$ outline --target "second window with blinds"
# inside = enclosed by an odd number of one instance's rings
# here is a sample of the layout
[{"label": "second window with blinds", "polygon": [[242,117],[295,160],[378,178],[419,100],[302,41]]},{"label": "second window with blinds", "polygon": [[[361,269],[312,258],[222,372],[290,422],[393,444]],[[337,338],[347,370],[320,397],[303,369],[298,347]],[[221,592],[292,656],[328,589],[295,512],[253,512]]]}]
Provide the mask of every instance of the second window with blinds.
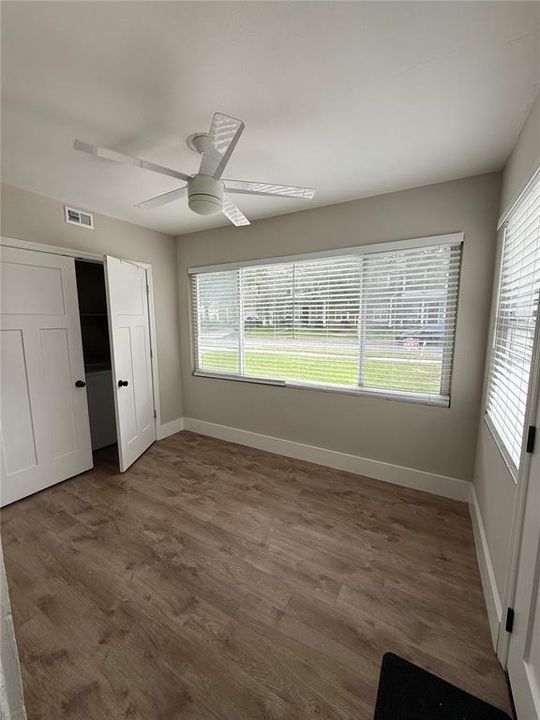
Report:
[{"label": "second window with blinds", "polygon": [[460,268],[462,238],[460,234],[426,239],[360,247],[333,253],[191,269],[195,374],[360,393],[380,394],[396,398],[445,405],[449,404]]}]

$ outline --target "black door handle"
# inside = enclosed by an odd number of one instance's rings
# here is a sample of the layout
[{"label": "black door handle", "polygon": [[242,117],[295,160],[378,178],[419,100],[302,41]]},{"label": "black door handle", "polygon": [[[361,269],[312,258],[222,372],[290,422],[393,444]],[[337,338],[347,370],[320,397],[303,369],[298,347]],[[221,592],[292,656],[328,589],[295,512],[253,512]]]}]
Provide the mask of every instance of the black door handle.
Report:
[{"label": "black door handle", "polygon": [[128,386],[128,381],[126,380],[119,380],[118,383],[118,387],[124,387]]},{"label": "black door handle", "polygon": [[76,382],[75,380],[75,387],[80,388],[82,388],[86,386],[86,384],[85,382],[81,380],[77,380]]}]

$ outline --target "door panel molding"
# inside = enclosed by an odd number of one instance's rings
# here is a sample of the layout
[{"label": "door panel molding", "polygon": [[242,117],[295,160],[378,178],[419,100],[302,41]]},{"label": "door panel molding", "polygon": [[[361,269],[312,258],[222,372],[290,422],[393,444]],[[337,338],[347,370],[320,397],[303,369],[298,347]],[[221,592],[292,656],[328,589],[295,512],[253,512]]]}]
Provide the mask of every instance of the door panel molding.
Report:
[{"label": "door panel molding", "polygon": [[[75,379],[84,375],[84,368],[74,260],[69,257],[4,247],[1,256],[2,290],[2,297],[7,296],[7,313],[3,313],[4,304],[0,308],[0,325],[3,332],[18,331],[19,342],[2,344],[2,355],[7,364],[2,366],[2,504],[9,503],[92,468],[92,457],[86,391],[75,387]],[[53,303],[45,303],[46,315],[42,312],[28,313],[39,308],[40,295],[43,291]],[[45,275],[47,282],[32,283],[38,272],[50,269],[55,273]],[[19,454],[19,462],[12,466],[10,458]],[[29,462],[33,443],[35,462]],[[26,433],[26,451],[20,444]],[[20,452],[27,452],[26,463]],[[14,364],[18,356],[20,366]],[[13,383],[19,388],[14,392]]]},{"label": "door panel molding", "polygon": [[105,260],[105,271],[108,305],[117,430],[118,450],[121,472],[125,471],[156,439],[157,435],[153,378],[152,374],[151,339],[149,292],[146,269],[137,263],[107,256]]},{"label": "door panel molding", "polygon": [[1,368],[11,379],[11,383],[2,384],[2,402],[11,407],[17,402],[21,411],[16,425],[3,426],[2,441],[6,472],[10,474],[28,469],[37,465],[37,451],[34,425],[32,417],[26,356],[23,331],[19,329],[5,329],[1,328],[0,333]]}]

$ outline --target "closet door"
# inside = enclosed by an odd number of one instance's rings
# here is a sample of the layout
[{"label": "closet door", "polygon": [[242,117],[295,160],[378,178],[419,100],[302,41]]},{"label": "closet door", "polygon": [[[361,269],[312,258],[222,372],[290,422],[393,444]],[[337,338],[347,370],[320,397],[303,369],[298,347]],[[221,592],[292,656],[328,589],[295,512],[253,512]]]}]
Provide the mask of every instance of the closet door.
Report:
[{"label": "closet door", "polygon": [[5,505],[91,468],[92,455],[86,393],[84,385],[84,369],[74,263],[72,258],[44,253],[2,247],[0,253],[1,290],[0,301],[0,375],[1,467],[1,504]]},{"label": "closet door", "polygon": [[125,471],[156,439],[154,408],[154,394],[152,374],[146,270],[135,263],[107,256],[105,265],[108,297],[115,404],[120,471]]}]

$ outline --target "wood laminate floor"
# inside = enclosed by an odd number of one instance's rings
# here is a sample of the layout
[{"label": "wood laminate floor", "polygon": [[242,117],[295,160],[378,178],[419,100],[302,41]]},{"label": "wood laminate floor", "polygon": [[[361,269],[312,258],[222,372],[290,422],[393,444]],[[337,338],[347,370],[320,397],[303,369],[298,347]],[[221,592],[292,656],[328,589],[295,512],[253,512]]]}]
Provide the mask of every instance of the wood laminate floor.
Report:
[{"label": "wood laminate floor", "polygon": [[262,720],[372,720],[381,658],[385,650],[397,653],[508,711],[506,681],[492,650],[467,505],[185,432],[156,443],[126,474],[117,473],[113,451],[102,452],[93,470],[8,507],[3,511],[3,542],[29,720],[69,718],[85,720]]}]

